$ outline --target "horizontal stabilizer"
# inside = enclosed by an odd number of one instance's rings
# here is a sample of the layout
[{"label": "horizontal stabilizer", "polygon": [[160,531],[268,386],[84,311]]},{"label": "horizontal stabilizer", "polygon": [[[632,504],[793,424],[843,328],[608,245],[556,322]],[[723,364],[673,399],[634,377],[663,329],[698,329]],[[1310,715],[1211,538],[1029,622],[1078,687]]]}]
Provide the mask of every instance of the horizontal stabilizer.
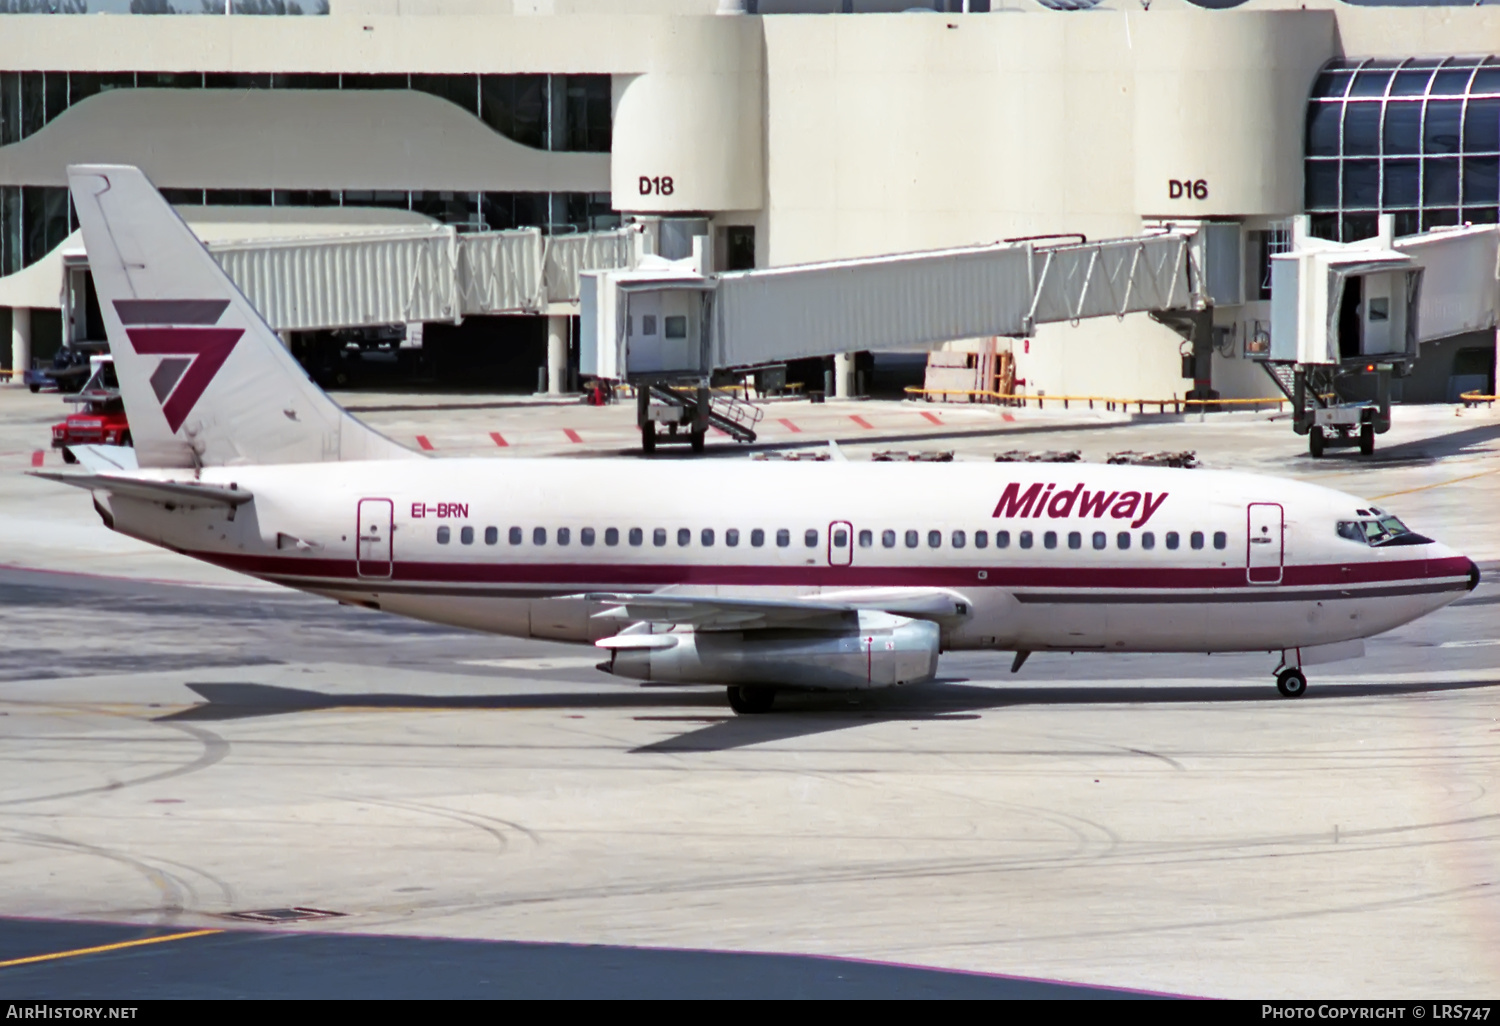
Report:
[{"label": "horizontal stabilizer", "polygon": [[152,480],[105,473],[42,471],[28,471],[33,476],[89,490],[103,490],[122,497],[183,506],[215,505],[236,507],[250,501],[254,494],[243,488],[218,486],[192,482]]},{"label": "horizontal stabilizer", "polygon": [[135,448],[128,446],[119,446],[82,444],[80,445],[68,445],[68,449],[85,469],[96,472],[131,471],[138,469],[138,465]]}]

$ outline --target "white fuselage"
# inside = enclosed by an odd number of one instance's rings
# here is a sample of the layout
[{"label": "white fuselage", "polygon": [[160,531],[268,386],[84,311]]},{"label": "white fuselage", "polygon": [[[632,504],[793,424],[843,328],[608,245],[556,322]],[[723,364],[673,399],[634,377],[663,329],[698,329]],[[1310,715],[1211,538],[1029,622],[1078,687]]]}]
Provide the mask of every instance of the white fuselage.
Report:
[{"label": "white fuselage", "polygon": [[967,614],[942,622],[943,649],[1147,651],[1261,651],[1330,644],[1375,635],[1443,606],[1471,587],[1472,562],[1436,541],[1376,548],[1337,535],[1336,524],[1368,511],[1368,502],[1320,486],[1237,473],[1074,464],[1036,464],[448,459],[206,468],[200,480],[249,489],[255,499],[234,511],[212,506],[168,509],[148,501],[101,497],[116,530],[266,580],[411,617],[520,637],[586,642],[617,632],[620,623],[593,618],[602,606],[584,592],[649,592],[762,599],[836,595],[846,599],[874,590],[942,589],[964,597]]}]

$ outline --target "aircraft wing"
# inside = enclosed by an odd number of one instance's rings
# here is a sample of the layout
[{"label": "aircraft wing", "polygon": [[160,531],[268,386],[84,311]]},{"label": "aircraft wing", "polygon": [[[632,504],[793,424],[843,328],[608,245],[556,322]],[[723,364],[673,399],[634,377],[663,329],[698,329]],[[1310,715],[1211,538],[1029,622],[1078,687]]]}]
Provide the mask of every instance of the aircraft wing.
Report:
[{"label": "aircraft wing", "polygon": [[940,589],[869,589],[824,594],[803,599],[748,599],[669,594],[590,593],[583,597],[609,605],[594,617],[638,623],[686,625],[701,630],[747,630],[774,628],[833,629],[856,626],[860,611],[882,612],[914,619],[940,620],[968,615],[969,603],[962,596]]},{"label": "aircraft wing", "polygon": [[217,505],[235,507],[250,501],[254,494],[243,488],[231,488],[194,482],[166,481],[102,473],[34,470],[27,472],[32,476],[90,490],[104,490],[120,496],[161,503],[188,506]]}]

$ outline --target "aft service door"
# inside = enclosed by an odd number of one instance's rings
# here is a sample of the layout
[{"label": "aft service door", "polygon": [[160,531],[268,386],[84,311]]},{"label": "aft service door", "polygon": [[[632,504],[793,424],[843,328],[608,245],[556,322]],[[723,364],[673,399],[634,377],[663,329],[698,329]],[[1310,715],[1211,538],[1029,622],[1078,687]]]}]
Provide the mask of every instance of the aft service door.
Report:
[{"label": "aft service door", "polygon": [[828,561],[830,566],[848,566],[852,564],[854,539],[851,525],[847,522],[834,522],[829,525],[828,536]]},{"label": "aft service door", "polygon": [[393,501],[386,499],[363,499],[358,502],[357,517],[357,554],[356,563],[358,576],[366,578],[388,578],[392,576]]},{"label": "aft service door", "polygon": [[1256,503],[1248,505],[1247,518],[1247,580],[1253,584],[1278,584],[1282,581],[1284,552],[1284,519],[1282,505],[1269,503]]}]

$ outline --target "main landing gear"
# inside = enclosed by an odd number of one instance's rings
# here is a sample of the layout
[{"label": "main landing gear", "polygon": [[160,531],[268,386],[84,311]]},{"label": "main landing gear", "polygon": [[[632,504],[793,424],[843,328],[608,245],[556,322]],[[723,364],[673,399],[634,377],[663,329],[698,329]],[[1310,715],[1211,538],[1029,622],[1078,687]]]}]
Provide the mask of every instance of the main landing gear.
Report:
[{"label": "main landing gear", "polygon": [[1305,694],[1307,683],[1306,677],[1299,668],[1288,667],[1279,671],[1276,676],[1276,683],[1278,690],[1282,696],[1290,698],[1300,697]]},{"label": "main landing gear", "polygon": [[767,686],[744,685],[740,686],[728,686],[727,691],[728,702],[732,710],[739,714],[752,714],[769,712],[774,704],[775,696],[775,689]]}]

